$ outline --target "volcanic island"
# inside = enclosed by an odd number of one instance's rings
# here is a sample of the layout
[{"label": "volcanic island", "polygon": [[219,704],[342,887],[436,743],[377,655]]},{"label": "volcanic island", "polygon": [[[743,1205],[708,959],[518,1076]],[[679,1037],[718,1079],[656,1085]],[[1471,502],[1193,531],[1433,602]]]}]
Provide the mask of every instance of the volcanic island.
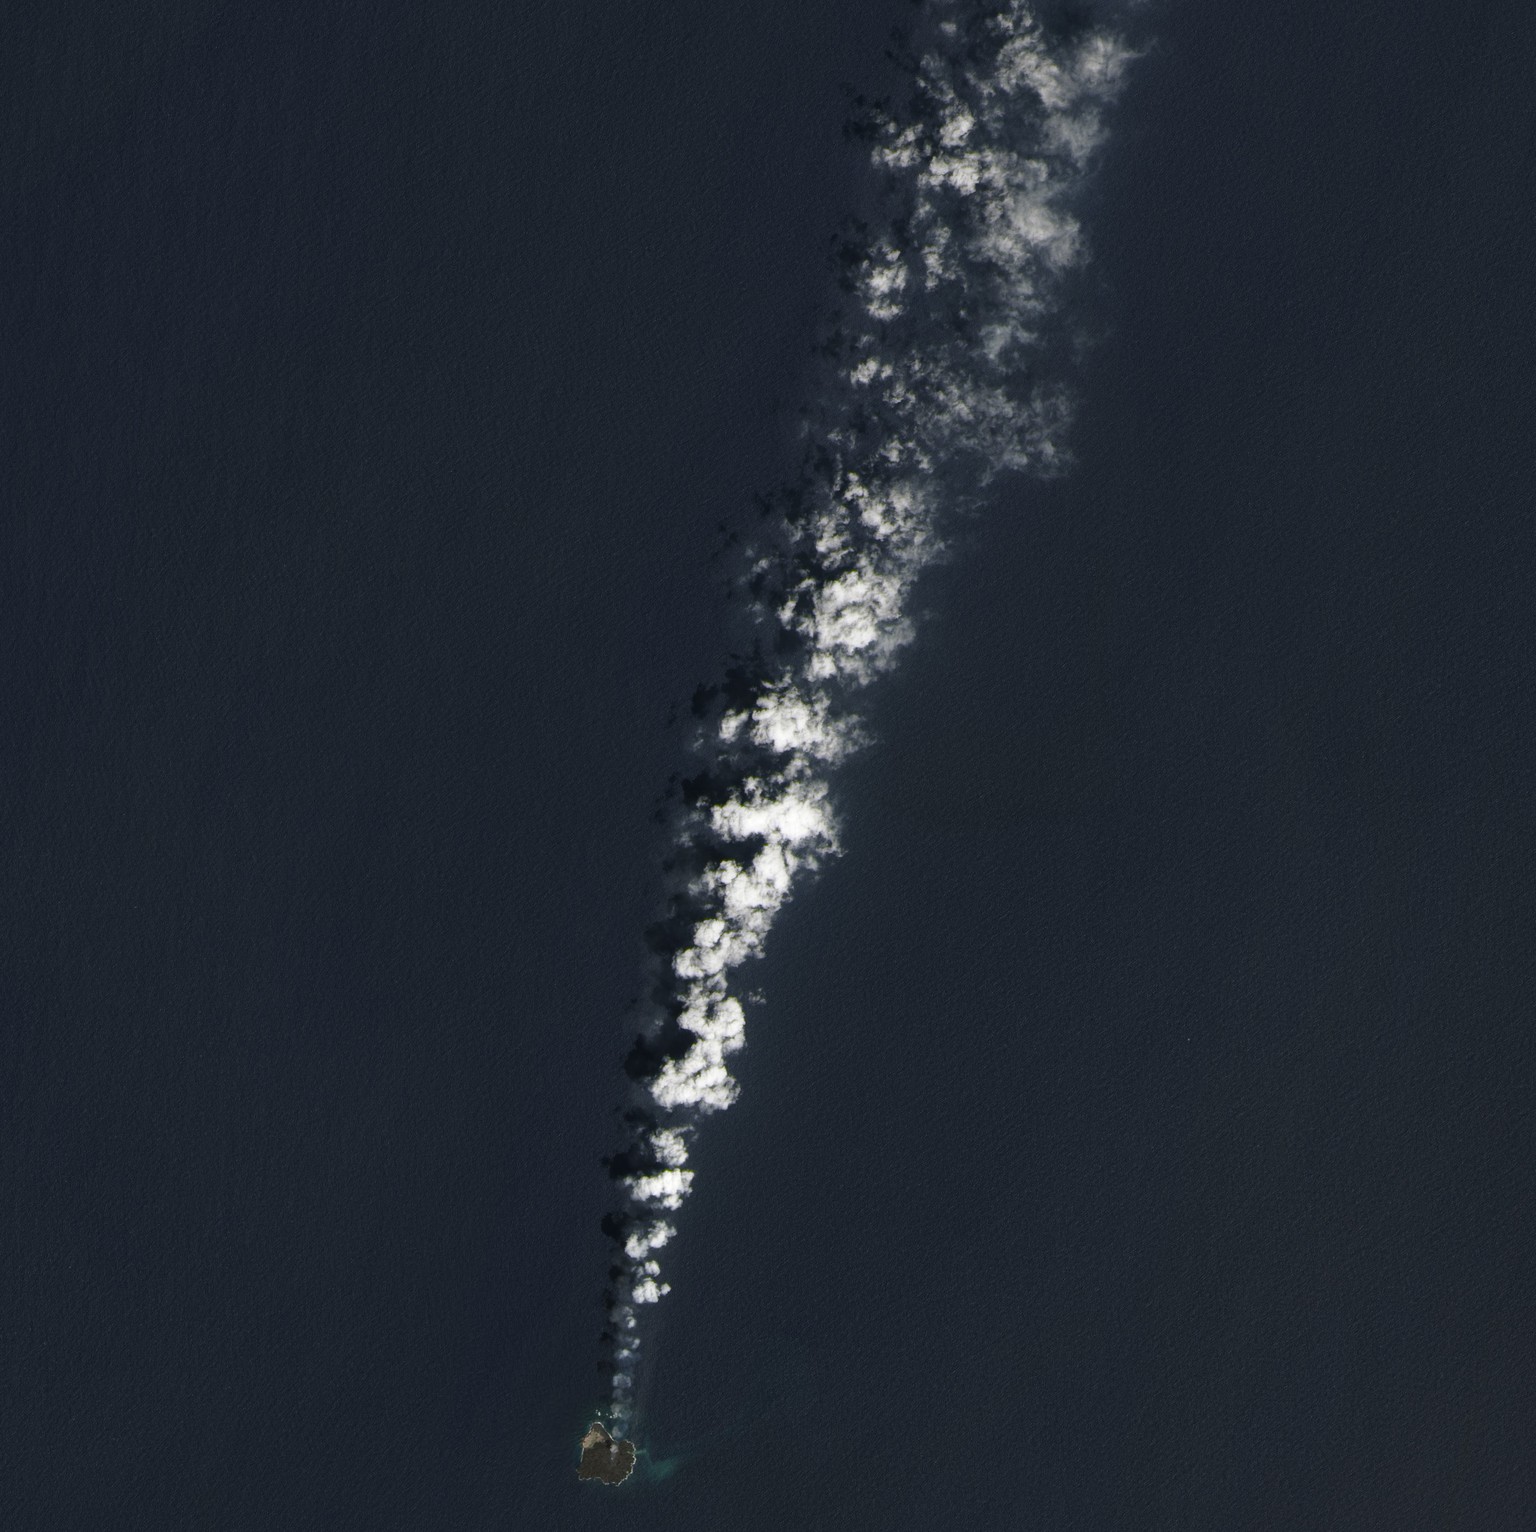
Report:
[{"label": "volcanic island", "polygon": [[608,1485],[618,1485],[629,1477],[635,1467],[636,1451],[634,1443],[625,1439],[615,1439],[600,1422],[594,1421],[589,1427],[581,1442],[581,1457],[577,1472],[580,1480],[595,1480]]}]

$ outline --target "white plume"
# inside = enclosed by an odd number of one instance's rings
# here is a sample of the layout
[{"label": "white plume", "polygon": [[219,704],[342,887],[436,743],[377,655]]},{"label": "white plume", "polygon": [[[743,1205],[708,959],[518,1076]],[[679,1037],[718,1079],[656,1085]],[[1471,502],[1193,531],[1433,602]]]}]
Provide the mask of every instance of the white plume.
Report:
[{"label": "white plume", "polygon": [[686,1135],[699,1118],[730,1106],[739,1091],[727,1061],[745,1045],[746,1015],[731,986],[739,966],[757,954],[792,889],[840,849],[827,774],[863,741],[852,707],[858,691],[890,669],[915,636],[912,586],[942,550],[941,516],[1004,470],[1054,471],[1069,411],[1060,386],[1037,379],[1063,275],[1084,260],[1084,241],[1072,205],[1132,53],[1123,39],[1102,30],[1056,46],[1024,0],[976,17],[940,0],[907,112],[875,114],[867,125],[873,164],[886,186],[885,225],[846,253],[851,297],[817,416],[807,433],[805,475],[783,498],[746,583],[764,652],[717,710],[702,707],[702,776],[687,787],[674,832],[679,874],[664,935],[655,1019],[630,1061],[644,1095],[621,1181],[627,1198],[609,1326],[614,1358],[610,1414],[621,1426],[630,1416],[639,1342],[636,1309],[667,1292],[656,1254],[675,1234],[655,1211],[678,1209],[690,1191]]}]

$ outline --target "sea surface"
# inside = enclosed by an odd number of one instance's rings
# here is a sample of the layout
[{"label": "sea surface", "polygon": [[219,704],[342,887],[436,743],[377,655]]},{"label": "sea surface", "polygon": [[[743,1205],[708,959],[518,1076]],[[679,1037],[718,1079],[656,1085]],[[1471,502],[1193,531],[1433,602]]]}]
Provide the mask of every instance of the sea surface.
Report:
[{"label": "sea surface", "polygon": [[1074,467],[1053,481],[1005,480],[920,589],[920,639],[868,709],[874,743],[837,775],[844,854],[790,905],[757,967],[740,1102],[701,1132],[638,1396],[641,1468],[617,1491],[575,1481],[577,1441],[599,1399],[607,1185],[647,925],[661,896],[659,797],[688,760],[687,702],[739,640],[724,593],[731,537],[789,468],[841,223],[871,198],[844,91],[898,93],[906,0],[157,4],[138,13],[65,2],[16,12],[0,75],[0,1516],[5,1532],[297,1532],[304,1528],[806,1532],[1521,1529],[1536,1525],[1536,1069],[1534,315],[1536,11],[1514,0],[1253,6],[1169,0],[1116,11],[1141,46],[1080,214],[1095,256],[1071,290]]}]

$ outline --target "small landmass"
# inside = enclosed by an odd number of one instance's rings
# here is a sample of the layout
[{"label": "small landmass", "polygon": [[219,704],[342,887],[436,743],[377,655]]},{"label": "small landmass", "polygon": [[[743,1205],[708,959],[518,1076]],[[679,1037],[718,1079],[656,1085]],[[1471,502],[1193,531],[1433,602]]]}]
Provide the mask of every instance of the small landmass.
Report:
[{"label": "small landmass", "polygon": [[581,1442],[581,1457],[577,1472],[580,1480],[594,1480],[609,1485],[616,1485],[625,1481],[634,1470],[637,1450],[632,1442],[623,1438],[615,1439],[600,1422],[594,1421],[589,1427]]}]

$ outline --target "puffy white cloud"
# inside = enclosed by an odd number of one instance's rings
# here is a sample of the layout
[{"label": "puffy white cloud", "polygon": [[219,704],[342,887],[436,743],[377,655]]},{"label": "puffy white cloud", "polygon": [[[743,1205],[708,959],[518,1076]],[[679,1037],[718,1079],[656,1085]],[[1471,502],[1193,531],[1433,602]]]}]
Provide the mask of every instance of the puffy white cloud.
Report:
[{"label": "puffy white cloud", "polygon": [[632,1261],[640,1261],[646,1258],[654,1251],[663,1247],[675,1234],[675,1227],[662,1220],[656,1221],[635,1229],[627,1236],[624,1246],[627,1257]]},{"label": "puffy white cloud", "polygon": [[656,1253],[675,1235],[656,1211],[678,1209],[691,1189],[687,1135],[698,1118],[730,1106],[738,1092],[727,1061],[745,1045],[746,1013],[732,991],[737,968],[757,954],[794,887],[840,849],[828,774],[865,740],[853,708],[857,693],[894,665],[914,637],[912,587],[944,549],[937,513],[958,473],[980,485],[1004,470],[1050,471],[1062,460],[1067,404],[1059,388],[1021,383],[1056,305],[1061,277],[1087,255],[1072,196],[1104,134],[1104,115],[1134,54],[1119,37],[1094,31],[1067,46],[1052,45],[1025,0],[979,16],[958,0],[935,0],[934,46],[919,68],[925,109],[909,121],[878,124],[871,156],[888,183],[891,214],[855,264],[842,363],[809,433],[811,473],[752,570],[765,592],[756,614],[770,653],[789,653],[725,711],[703,741],[710,793],[678,822],[679,865],[693,868],[676,893],[682,944],[672,949],[661,1014],[677,1027],[665,1057],[644,1082],[656,1118],[637,1137],[648,1171],[624,1178],[634,1215],[621,1243],[626,1266],[610,1321],[616,1341],[612,1415],[627,1418],[639,1343],[635,1306],[656,1302],[667,1290]]},{"label": "puffy white cloud", "polygon": [[653,1204],[671,1210],[680,1207],[690,1188],[694,1172],[669,1168],[658,1171],[625,1178],[630,1195],[636,1202]]},{"label": "puffy white cloud", "polygon": [[648,1144],[656,1160],[663,1166],[680,1167],[687,1162],[686,1129],[675,1127],[654,1130],[648,1137]]},{"label": "puffy white cloud", "polygon": [[639,1304],[657,1303],[670,1289],[669,1285],[660,1281],[660,1266],[656,1261],[647,1259],[637,1265],[631,1285],[632,1302]]}]

